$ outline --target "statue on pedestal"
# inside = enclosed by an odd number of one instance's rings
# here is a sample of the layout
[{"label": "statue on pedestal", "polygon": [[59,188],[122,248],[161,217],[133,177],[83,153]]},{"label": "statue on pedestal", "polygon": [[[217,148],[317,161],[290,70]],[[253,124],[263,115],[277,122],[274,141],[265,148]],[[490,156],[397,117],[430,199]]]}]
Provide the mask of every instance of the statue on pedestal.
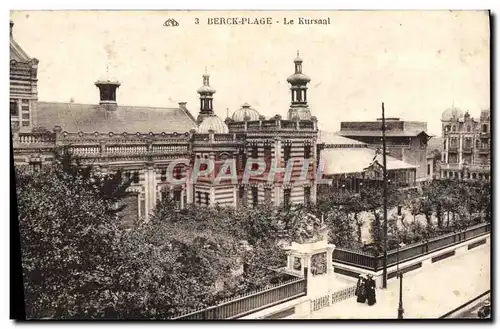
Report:
[{"label": "statue on pedestal", "polygon": [[320,219],[315,216],[311,214],[306,214],[299,224],[297,232],[298,236],[298,243],[304,244],[305,243],[312,243],[324,240],[326,230],[326,226],[323,222],[323,219]]}]

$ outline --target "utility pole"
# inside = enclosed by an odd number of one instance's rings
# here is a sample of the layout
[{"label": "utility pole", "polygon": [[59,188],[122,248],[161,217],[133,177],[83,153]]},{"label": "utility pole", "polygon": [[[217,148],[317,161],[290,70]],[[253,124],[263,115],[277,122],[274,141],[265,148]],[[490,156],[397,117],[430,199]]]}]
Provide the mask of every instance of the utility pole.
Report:
[{"label": "utility pole", "polygon": [[384,104],[382,101],[382,128],[383,160],[383,209],[384,231],[383,235],[384,243],[384,247],[383,270],[383,288],[387,288],[387,259],[388,237],[387,238],[388,231],[387,208],[387,175],[386,142],[386,134],[385,113]]}]

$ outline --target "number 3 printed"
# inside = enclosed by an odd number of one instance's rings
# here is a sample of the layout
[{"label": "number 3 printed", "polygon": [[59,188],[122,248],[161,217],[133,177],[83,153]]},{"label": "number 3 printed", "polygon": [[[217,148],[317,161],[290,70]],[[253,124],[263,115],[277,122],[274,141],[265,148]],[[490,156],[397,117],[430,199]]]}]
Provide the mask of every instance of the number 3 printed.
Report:
[{"label": "number 3 printed", "polygon": [[199,19],[197,18],[195,18],[195,24],[199,24]]}]

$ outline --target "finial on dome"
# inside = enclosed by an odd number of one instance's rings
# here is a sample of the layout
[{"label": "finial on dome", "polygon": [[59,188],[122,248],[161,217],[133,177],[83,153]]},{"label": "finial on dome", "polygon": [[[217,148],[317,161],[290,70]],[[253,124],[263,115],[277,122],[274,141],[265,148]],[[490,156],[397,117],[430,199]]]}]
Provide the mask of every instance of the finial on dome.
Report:
[{"label": "finial on dome", "polygon": [[301,57],[299,55],[299,50],[297,50],[297,57]]}]

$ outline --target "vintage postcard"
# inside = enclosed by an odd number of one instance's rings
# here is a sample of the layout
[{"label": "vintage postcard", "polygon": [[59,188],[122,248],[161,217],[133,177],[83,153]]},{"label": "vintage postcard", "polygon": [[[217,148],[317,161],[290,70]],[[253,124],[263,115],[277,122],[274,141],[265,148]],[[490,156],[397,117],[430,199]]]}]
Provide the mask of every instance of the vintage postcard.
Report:
[{"label": "vintage postcard", "polygon": [[11,241],[11,249],[18,252],[18,266],[11,269],[12,318],[59,320],[78,319],[234,320],[263,319],[491,319],[491,191],[490,12],[486,11],[110,11],[11,11],[10,16],[10,116],[13,172],[11,228],[19,239]]}]

